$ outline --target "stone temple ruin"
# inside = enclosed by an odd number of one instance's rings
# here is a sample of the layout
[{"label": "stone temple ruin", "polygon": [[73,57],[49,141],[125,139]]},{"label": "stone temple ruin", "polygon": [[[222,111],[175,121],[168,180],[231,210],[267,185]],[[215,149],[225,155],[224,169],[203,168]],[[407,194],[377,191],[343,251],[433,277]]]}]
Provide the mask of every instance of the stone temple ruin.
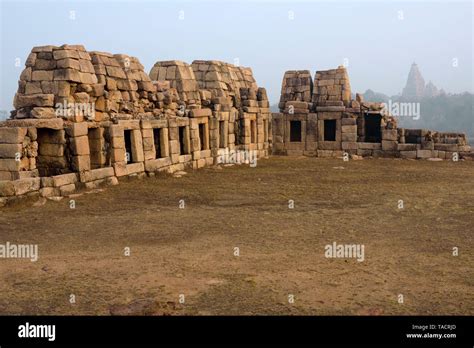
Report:
[{"label": "stone temple ruin", "polygon": [[270,151],[271,135],[271,114],[265,89],[257,86],[251,70],[218,61],[194,61],[191,65],[177,61],[157,62],[148,75],[137,58],[121,54],[87,51],[80,45],[34,47],[26,62],[26,67],[21,74],[11,119],[0,123],[0,197],[4,201],[22,195],[40,195],[44,197],[68,196],[80,188],[93,188],[103,184],[116,184],[119,177],[152,175],[158,171],[175,172],[190,168],[195,169],[216,164],[233,152],[252,151],[257,158],[267,157]]},{"label": "stone temple ruin", "polygon": [[335,69],[315,72],[314,84],[309,70],[289,71],[284,74],[279,105],[280,113],[272,113],[273,131],[273,153],[284,155],[302,155],[324,157],[340,157],[345,153],[354,156],[395,157],[415,159],[420,158],[429,158],[452,159],[454,154],[464,157],[472,156],[471,149],[467,142],[466,135],[461,133],[444,133],[421,129],[410,129],[398,128],[396,119],[387,112],[382,103],[365,102],[359,93],[354,101],[352,98],[348,73],[342,65]]},{"label": "stone temple ruin", "polygon": [[284,76],[278,113],[271,114],[265,88],[258,87],[250,68],[239,67],[224,62],[197,60],[190,65],[179,61],[156,61],[148,76],[137,57],[86,50],[80,45],[34,47],[29,55],[20,78],[10,119],[0,122],[0,206],[18,197],[39,196],[54,199],[71,195],[78,190],[118,184],[118,178],[151,175],[161,171],[171,173],[189,168],[196,169],[217,164],[233,155],[252,152],[256,158],[264,158],[272,154],[329,157],[340,156],[345,152],[352,155],[415,158],[433,157],[450,159],[454,152],[467,157],[470,150],[464,134],[445,133],[397,128],[396,119],[383,112],[381,104],[364,102],[359,95],[352,99],[348,75],[345,68],[316,72],[314,84],[309,71],[287,71]]}]

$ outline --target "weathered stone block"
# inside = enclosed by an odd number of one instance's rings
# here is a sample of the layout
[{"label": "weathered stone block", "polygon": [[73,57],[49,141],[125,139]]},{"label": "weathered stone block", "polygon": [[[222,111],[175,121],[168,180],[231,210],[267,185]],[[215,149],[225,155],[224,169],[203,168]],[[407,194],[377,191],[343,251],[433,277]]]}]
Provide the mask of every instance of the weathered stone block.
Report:
[{"label": "weathered stone block", "polygon": [[13,184],[15,188],[15,195],[22,195],[30,192],[37,191],[41,188],[40,187],[41,180],[38,176],[37,178],[26,178],[13,181]]},{"label": "weathered stone block", "polygon": [[142,134],[143,138],[152,138],[153,136],[153,131],[150,126],[150,128],[142,129]]},{"label": "weathered stone block", "polygon": [[67,58],[71,58],[78,59],[80,58],[78,52],[75,50],[68,49],[64,49],[62,50],[54,50],[53,52],[53,56],[55,60],[59,60]]},{"label": "weathered stone block", "polygon": [[433,150],[435,149],[434,144],[434,142],[432,141],[422,141],[421,144],[421,149],[426,150]]},{"label": "weathered stone block", "polygon": [[124,147],[120,147],[122,148],[112,148],[111,151],[111,159],[112,163],[119,162],[124,162],[125,160],[125,151]]},{"label": "weathered stone block", "polygon": [[57,68],[59,68],[64,69],[69,68],[77,70],[80,70],[80,65],[78,60],[76,59],[69,58],[65,58],[63,59],[57,60],[56,65],[57,63]]},{"label": "weathered stone block", "polygon": [[[57,118],[53,119],[21,119],[11,120],[5,121],[8,123],[7,127],[24,127],[47,128],[57,130],[62,130],[64,122],[61,118]],[[0,128],[1,130],[5,128]]]},{"label": "weathered stone block", "polygon": [[417,157],[417,151],[408,151],[402,150],[404,151],[400,151],[400,156],[401,158],[410,159],[416,159]]},{"label": "weathered stone block", "polygon": [[14,159],[0,159],[0,168],[4,171],[12,171],[12,172],[20,170],[21,166],[21,162]]},{"label": "weathered stone block", "polygon": [[415,144],[398,144],[397,149],[400,151],[415,151],[415,153],[417,149],[417,145]]},{"label": "weathered stone block", "polygon": [[344,142],[343,140],[342,145],[342,149],[345,150],[356,150],[358,148],[358,144],[355,142]]},{"label": "weathered stone block", "polygon": [[78,156],[73,156],[72,159],[72,166],[73,170],[77,172],[88,171],[91,169],[90,164],[90,159],[89,155],[80,155]]},{"label": "weathered stone block", "polygon": [[157,171],[161,168],[166,167],[171,165],[171,159],[168,157],[164,158],[156,159],[153,160],[145,161],[145,170],[148,172],[153,172]]},{"label": "weathered stone block", "polygon": [[0,197],[4,197],[13,196],[15,195],[15,187],[13,183],[13,181],[0,181]]},{"label": "weathered stone block", "polygon": [[0,144],[0,158],[11,158],[15,159],[16,158],[20,158],[20,157],[22,153],[22,145],[20,144]]},{"label": "weathered stone block", "polygon": [[341,137],[342,142],[356,142],[357,140],[357,134],[353,133],[343,133],[342,132]]},{"label": "weathered stone block", "polygon": [[112,138],[111,141],[112,148],[117,149],[125,149],[125,141],[123,136],[116,136]]},{"label": "weathered stone block", "polygon": [[54,186],[54,182],[53,177],[41,177],[41,187],[52,187]]},{"label": "weathered stone block", "polygon": [[344,125],[341,127],[342,133],[352,133],[356,134],[357,132],[357,126],[355,125]]},{"label": "weathered stone block", "polygon": [[86,172],[84,176],[84,180],[88,182],[107,178],[107,177],[111,177],[115,175],[114,168],[112,167],[105,167],[107,168],[102,168],[96,169]]},{"label": "weathered stone block", "polygon": [[77,137],[84,136],[88,135],[88,126],[87,122],[82,122],[78,123],[71,123],[66,129],[66,133],[71,137]]},{"label": "weathered stone block", "polygon": [[68,196],[72,194],[76,191],[76,187],[75,184],[67,184],[69,185],[64,185],[59,188],[60,190],[60,195],[64,197],[64,196]]},{"label": "weathered stone block", "polygon": [[22,95],[16,94],[14,101],[14,107],[17,109],[27,107],[43,106],[52,107],[54,106],[54,94],[38,94],[26,95]]},{"label": "weathered stone block", "polygon": [[396,141],[382,140],[382,150],[387,151],[393,151],[397,150],[398,143]]},{"label": "weathered stone block", "polygon": [[131,138],[132,144],[135,146],[132,146],[132,158],[137,162],[144,162],[143,144],[141,131],[139,129],[135,129],[133,130],[132,131]]},{"label": "weathered stone block", "polygon": [[53,70],[48,70],[50,71],[44,70],[37,70],[32,72],[32,76],[31,80],[34,81],[52,81],[53,79]]},{"label": "weathered stone block", "polygon": [[30,115],[32,118],[43,119],[49,119],[56,118],[57,116],[55,112],[55,109],[51,107],[34,107],[31,111]]},{"label": "weathered stone block", "polygon": [[0,170],[0,181],[8,181],[13,180],[15,179],[12,174],[16,173],[14,172]]},{"label": "weathered stone block", "polygon": [[434,147],[435,150],[447,151],[451,151],[453,152],[458,151],[458,146],[455,144],[435,144]]},{"label": "weathered stone block", "polygon": [[191,110],[190,115],[192,117],[207,117],[212,116],[212,110],[210,109],[204,108],[206,109],[197,109]]},{"label": "weathered stone block", "polygon": [[54,81],[68,81],[80,83],[82,82],[81,78],[82,78],[81,74],[78,70],[70,69],[57,69],[55,70],[54,71],[54,78],[53,76]]},{"label": "weathered stone block", "polygon": [[382,139],[384,140],[393,141],[397,141],[398,139],[398,133],[396,129],[392,129],[394,130],[382,130]]},{"label": "weathered stone block", "polygon": [[136,173],[140,173],[145,171],[144,164],[145,163],[134,163],[130,164],[127,164],[126,167],[127,175],[133,174]]},{"label": "weathered stone block", "polygon": [[43,197],[57,197],[61,195],[60,189],[57,187],[45,187],[40,189],[40,196]]},{"label": "weathered stone block", "polygon": [[41,84],[41,82],[27,82],[25,86],[25,94],[29,95],[32,94],[42,94],[43,92]]},{"label": "weathered stone block", "polygon": [[429,158],[433,157],[433,154],[432,150],[417,150],[416,153],[416,157],[419,158],[423,159],[425,158]]},{"label": "weathered stone block", "polygon": [[179,154],[180,149],[179,142],[176,140],[171,140],[169,141],[170,153],[173,154]]},{"label": "weathered stone block", "polygon": [[342,126],[351,125],[356,125],[356,121],[358,121],[354,118],[342,118],[341,120],[341,124]]},{"label": "weathered stone block", "polygon": [[77,137],[74,137],[70,139],[71,144],[71,148],[74,155],[89,155],[90,153],[88,137],[86,136],[81,136]]},{"label": "weathered stone block", "polygon": [[76,173],[68,173],[70,174],[65,174],[54,176],[52,177],[53,181],[53,186],[55,187],[59,187],[65,185],[74,184],[78,182],[78,177]]},{"label": "weathered stone block", "polygon": [[113,164],[113,166],[116,178],[117,177],[121,177],[127,175],[127,166],[125,162],[117,162]]}]

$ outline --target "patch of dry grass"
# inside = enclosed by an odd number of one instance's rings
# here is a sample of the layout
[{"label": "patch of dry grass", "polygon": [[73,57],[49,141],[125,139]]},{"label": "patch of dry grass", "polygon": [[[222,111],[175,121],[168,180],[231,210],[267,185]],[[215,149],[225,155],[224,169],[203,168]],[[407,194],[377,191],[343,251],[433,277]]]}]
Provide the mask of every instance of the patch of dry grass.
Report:
[{"label": "patch of dry grass", "polygon": [[[178,178],[168,176],[125,182],[99,193],[76,197],[76,209],[71,210],[66,200],[37,207],[26,204],[0,209],[0,243],[39,243],[39,261],[34,263],[27,260],[0,259],[0,314],[309,314],[324,315],[358,314],[367,315],[392,314],[474,314],[474,260],[473,256],[474,162],[438,162],[376,159],[346,162],[333,159],[273,157],[259,162],[257,167],[237,166],[221,169],[203,169]],[[365,261],[324,258],[324,245],[334,242],[365,245]],[[131,257],[123,256],[124,247],[131,247]],[[186,209],[178,209],[179,199],[185,199]],[[69,304],[69,294],[76,294],[76,304]],[[452,256],[452,247],[459,247],[459,257]],[[295,209],[288,209],[288,200],[295,200]],[[295,295],[295,304],[288,304],[289,294]],[[397,303],[398,294],[404,294],[404,304]],[[185,304],[179,303],[179,294],[185,294]],[[239,247],[240,257],[234,256],[234,247]],[[397,207],[400,198],[404,203],[404,210]]]}]

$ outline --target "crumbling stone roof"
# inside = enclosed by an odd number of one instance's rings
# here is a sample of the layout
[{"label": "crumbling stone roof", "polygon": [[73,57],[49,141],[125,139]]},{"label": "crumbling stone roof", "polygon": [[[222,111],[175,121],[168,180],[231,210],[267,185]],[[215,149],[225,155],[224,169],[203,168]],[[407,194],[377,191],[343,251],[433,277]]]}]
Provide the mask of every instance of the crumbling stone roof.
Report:
[{"label": "crumbling stone roof", "polygon": [[144,118],[147,114],[151,117],[163,117],[184,116],[183,105],[190,110],[205,107],[226,109],[241,106],[242,92],[248,98],[253,97],[257,101],[257,95],[268,100],[265,90],[259,90],[250,68],[238,67],[225,62],[200,60],[194,61],[191,65],[177,60],[156,62],[148,76],[138,58],[126,55],[95,51],[87,52],[83,45],[63,45],[61,46],[42,46],[33,48],[26,62],[26,67],[20,76],[19,87],[15,97],[12,118],[25,118],[48,119],[58,117],[56,105],[61,104],[66,106],[79,103],[89,103],[95,107],[93,115],[66,114],[61,116],[72,121],[80,121],[84,118],[93,121],[111,120],[123,117]]}]

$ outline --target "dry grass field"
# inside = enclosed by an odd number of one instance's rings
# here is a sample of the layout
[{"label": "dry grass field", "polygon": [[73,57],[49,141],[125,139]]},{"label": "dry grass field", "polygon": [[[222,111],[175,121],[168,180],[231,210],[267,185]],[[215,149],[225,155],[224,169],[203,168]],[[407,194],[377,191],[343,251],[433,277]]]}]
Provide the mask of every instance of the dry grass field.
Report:
[{"label": "dry grass field", "polygon": [[[38,262],[22,259],[0,259],[0,314],[119,315],[134,314],[165,315],[371,315],[410,314],[431,315],[474,314],[474,162],[439,162],[379,159],[344,162],[338,159],[272,157],[258,162],[258,167],[238,166],[202,169],[180,177],[166,176],[126,181],[97,193],[77,196],[75,209],[70,209],[68,198],[58,202],[48,201],[42,206],[26,202],[0,209],[0,243],[39,244]],[[325,244],[364,244],[365,260],[324,257]],[[459,247],[459,256],[452,256],[453,247]],[[76,303],[70,304],[70,294],[75,294]],[[398,209],[398,201],[403,199],[404,209]],[[130,257],[123,254],[126,247],[131,249]],[[294,200],[294,209],[289,209],[288,200]],[[403,294],[404,303],[398,303],[398,294]],[[289,295],[294,295],[294,303],[288,303]],[[179,200],[184,200],[184,209],[179,208]],[[184,294],[184,303],[180,303],[180,294]],[[233,255],[237,246],[240,256]]]}]

